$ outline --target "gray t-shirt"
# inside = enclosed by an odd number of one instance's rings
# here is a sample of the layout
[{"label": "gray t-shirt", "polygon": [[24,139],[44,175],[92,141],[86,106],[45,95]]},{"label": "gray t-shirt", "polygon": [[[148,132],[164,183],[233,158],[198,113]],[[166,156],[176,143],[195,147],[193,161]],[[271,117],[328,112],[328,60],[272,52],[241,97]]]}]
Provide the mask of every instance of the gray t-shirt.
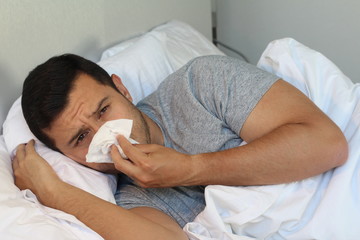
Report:
[{"label": "gray t-shirt", "polygon": [[[159,125],[164,136],[165,146],[187,154],[193,154],[211,152],[232,148],[240,145],[243,140],[239,136],[240,131],[247,118],[260,99],[278,78],[273,75],[243,61],[225,56],[207,56],[196,58],[174,73],[161,83],[157,91],[138,103],[137,107]],[[204,186],[167,188],[163,189],[143,189],[132,184],[128,178],[124,177],[119,186],[119,191],[116,197],[118,205],[128,208],[147,206],[159,209],[171,216],[182,226],[193,220],[196,216],[205,207],[203,192]]]}]

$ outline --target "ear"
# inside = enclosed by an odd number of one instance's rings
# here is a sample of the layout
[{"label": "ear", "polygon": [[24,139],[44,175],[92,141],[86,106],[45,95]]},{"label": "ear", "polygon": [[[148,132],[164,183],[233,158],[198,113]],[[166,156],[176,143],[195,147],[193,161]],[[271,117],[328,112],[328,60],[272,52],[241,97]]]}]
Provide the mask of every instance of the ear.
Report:
[{"label": "ear", "polygon": [[131,96],[129,91],[127,89],[122,82],[121,78],[115,74],[112,74],[111,76],[112,80],[116,87],[128,100],[132,102],[133,101],[132,96]]}]

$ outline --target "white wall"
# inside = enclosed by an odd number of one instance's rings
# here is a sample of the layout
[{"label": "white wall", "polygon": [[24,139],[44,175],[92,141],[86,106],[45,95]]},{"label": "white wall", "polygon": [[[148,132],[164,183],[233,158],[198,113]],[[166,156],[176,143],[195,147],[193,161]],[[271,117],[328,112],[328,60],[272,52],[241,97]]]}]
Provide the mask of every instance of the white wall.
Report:
[{"label": "white wall", "polygon": [[239,50],[245,54],[254,65],[258,60],[262,52],[270,41],[285,37],[291,37],[313,49],[322,53],[335,63],[345,74],[355,82],[360,82],[360,63],[359,59],[360,53],[360,1],[356,0],[243,0],[216,0],[218,39]]}]

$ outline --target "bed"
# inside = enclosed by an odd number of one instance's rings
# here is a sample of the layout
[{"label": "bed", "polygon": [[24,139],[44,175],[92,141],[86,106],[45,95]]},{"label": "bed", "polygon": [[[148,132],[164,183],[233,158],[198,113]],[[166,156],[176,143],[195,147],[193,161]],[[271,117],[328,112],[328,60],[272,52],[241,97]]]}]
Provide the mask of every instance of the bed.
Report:
[{"label": "bed", "polygon": [[[334,120],[344,133],[349,143],[350,150],[349,159],[345,165],[318,176],[293,183],[269,186],[245,187],[207,186],[205,193],[207,207],[194,221],[187,224],[184,229],[190,239],[219,239],[223,240],[242,239],[359,239],[360,231],[356,226],[356,221],[360,215],[360,126],[359,86],[346,77],[330,60],[320,53],[290,38],[273,40],[267,47],[258,62],[258,66],[281,77],[298,88]],[[142,29],[135,34],[133,32],[119,38],[111,47],[103,47],[100,58],[95,61],[107,71],[122,76],[124,83],[132,94],[135,103],[152,92],[165,77],[175,71],[192,58],[205,55],[223,55],[223,53],[211,43],[205,33],[182,21],[166,19],[168,20],[148,27],[145,23]],[[41,205],[30,190],[21,191],[14,185],[11,164],[11,158],[17,145],[34,138],[23,119],[20,103],[20,94],[15,92],[5,94],[9,100],[1,102],[1,109],[7,109],[1,117],[4,121],[0,141],[0,239],[102,239],[100,236],[71,215]],[[115,176],[100,173],[84,167],[38,143],[37,151],[48,161],[63,180],[110,202],[114,202]],[[7,86],[5,81],[1,81],[2,89]],[[207,8],[209,3],[204,3]]]}]

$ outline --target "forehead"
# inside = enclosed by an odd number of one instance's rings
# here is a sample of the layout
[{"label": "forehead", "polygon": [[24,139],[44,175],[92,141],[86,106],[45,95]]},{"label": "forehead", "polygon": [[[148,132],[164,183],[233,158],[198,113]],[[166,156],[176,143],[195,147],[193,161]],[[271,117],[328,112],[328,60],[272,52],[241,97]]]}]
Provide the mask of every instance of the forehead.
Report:
[{"label": "forehead", "polygon": [[80,74],[76,79],[73,87],[69,94],[67,104],[64,109],[54,121],[53,121],[48,129],[45,129],[45,132],[57,142],[60,136],[61,131],[66,131],[70,130],[74,128],[79,128],[79,125],[82,125],[81,120],[85,119],[97,108],[99,103],[102,99],[110,97],[117,93],[112,87],[105,85],[100,84],[90,76],[86,74]]},{"label": "forehead", "polygon": [[80,73],[76,78],[74,82],[74,84],[69,94],[69,101],[71,100],[72,96],[76,95],[80,93],[90,91],[89,93],[96,92],[100,89],[110,88],[112,88],[108,86],[100,83],[91,76],[87,74],[83,73]]},{"label": "forehead", "polygon": [[74,115],[82,113],[87,114],[89,110],[93,111],[94,109],[103,98],[111,96],[117,93],[113,88],[107,85],[102,84],[98,82],[92,77],[86,74],[79,74],[74,83],[73,87],[68,96],[68,101],[66,106],[58,118],[70,117],[74,117]]}]

